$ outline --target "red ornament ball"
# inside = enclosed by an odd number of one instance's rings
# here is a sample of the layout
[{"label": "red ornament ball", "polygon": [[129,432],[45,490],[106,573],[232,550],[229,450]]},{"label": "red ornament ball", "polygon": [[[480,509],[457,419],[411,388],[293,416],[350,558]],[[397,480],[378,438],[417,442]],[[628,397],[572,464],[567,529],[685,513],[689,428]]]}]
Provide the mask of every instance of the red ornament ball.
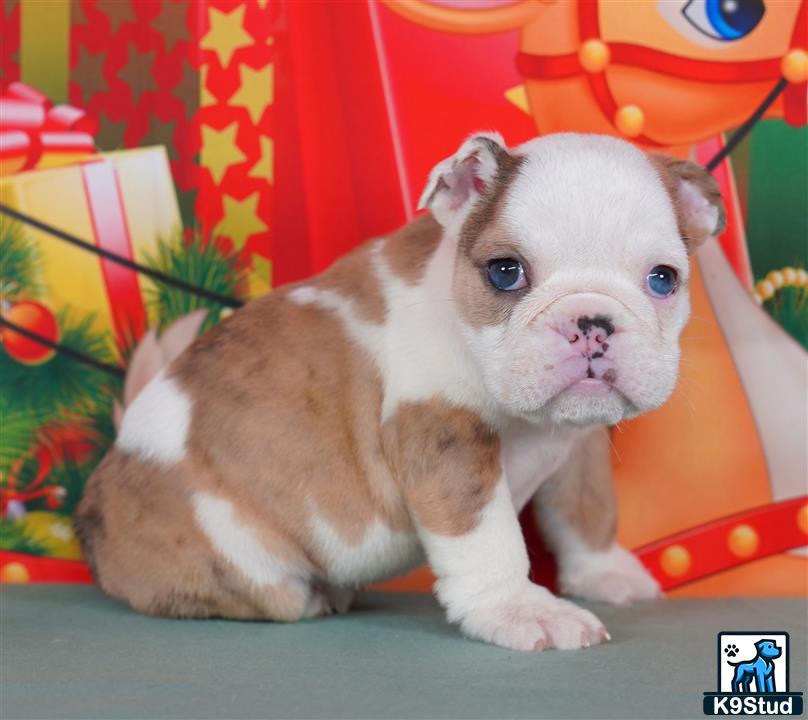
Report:
[{"label": "red ornament ball", "polygon": [[61,506],[63,501],[61,496],[59,494],[51,493],[46,498],[46,506],[50,509],[56,509]]},{"label": "red ornament ball", "polygon": [[[48,308],[41,304],[33,301],[23,301],[14,304],[3,316],[7,320],[41,337],[57,343],[59,339],[59,327],[53,314]],[[51,359],[56,351],[6,326],[1,326],[0,331],[0,338],[7,353],[18,362],[28,365],[42,364]]]}]

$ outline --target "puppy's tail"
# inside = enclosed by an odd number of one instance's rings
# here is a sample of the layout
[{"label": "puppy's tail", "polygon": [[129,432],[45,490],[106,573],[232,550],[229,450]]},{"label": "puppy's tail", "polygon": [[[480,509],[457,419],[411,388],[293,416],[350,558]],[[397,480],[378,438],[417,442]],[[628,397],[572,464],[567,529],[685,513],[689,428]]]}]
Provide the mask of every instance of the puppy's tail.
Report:
[{"label": "puppy's tail", "polygon": [[200,309],[179,318],[175,321],[158,336],[155,328],[150,329],[137,344],[130,358],[125,377],[122,402],[114,401],[114,420],[116,429],[119,428],[125,410],[144,387],[162,370],[191,345],[198,334],[207,314],[206,310]]}]

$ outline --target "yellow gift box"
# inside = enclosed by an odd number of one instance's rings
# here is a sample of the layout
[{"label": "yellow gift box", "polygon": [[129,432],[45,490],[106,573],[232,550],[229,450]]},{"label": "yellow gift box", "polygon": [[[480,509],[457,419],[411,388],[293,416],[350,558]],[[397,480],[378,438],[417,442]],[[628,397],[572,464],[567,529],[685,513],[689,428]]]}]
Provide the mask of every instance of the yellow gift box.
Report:
[{"label": "yellow gift box", "polygon": [[48,305],[55,310],[67,307],[84,316],[93,315],[96,330],[113,333],[120,348],[126,346],[142,334],[148,323],[144,297],[147,278],[111,259],[94,254],[34,225],[31,221],[43,224],[128,260],[142,264],[161,240],[176,237],[182,227],[165,148],[159,146],[100,154],[75,165],[31,170],[0,179],[0,203],[26,217],[18,220],[27,239],[37,246],[41,258],[42,278]]}]

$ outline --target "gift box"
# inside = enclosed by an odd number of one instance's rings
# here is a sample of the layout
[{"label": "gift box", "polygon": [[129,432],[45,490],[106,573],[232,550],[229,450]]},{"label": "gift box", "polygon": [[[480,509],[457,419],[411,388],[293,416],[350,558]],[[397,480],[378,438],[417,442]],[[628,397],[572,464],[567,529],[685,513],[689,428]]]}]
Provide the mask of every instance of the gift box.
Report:
[{"label": "gift box", "polygon": [[[107,153],[74,165],[23,172],[0,179],[0,196],[3,204],[55,229],[65,231],[128,260],[143,263],[154,253],[160,239],[167,241],[178,236],[181,226],[165,149],[155,147]],[[119,347],[125,348],[142,335],[147,324],[147,314],[143,298],[147,279],[111,260],[105,259],[55,238],[52,234],[23,223],[26,240],[37,248],[41,271],[40,281],[46,290],[42,299],[54,312],[65,306],[84,316],[92,317],[96,331],[113,336]]]},{"label": "gift box", "polygon": [[[92,133],[94,125],[83,109],[53,105],[41,92],[20,83],[12,83],[0,97],[0,160],[4,165],[0,183],[0,243],[4,261],[0,275],[0,416],[3,428],[0,443],[0,579],[6,581],[90,579],[73,531],[71,515],[88,475],[114,439],[113,400],[119,397],[126,358],[161,311],[154,298],[155,284],[136,268],[153,269],[166,247],[181,255],[183,235],[165,148],[155,147],[96,154]],[[34,168],[10,173],[14,167]]]},{"label": "gift box", "polygon": [[150,145],[165,145],[184,225],[228,239],[252,270],[250,281],[253,294],[265,291],[270,283],[270,218],[272,201],[273,139],[271,132],[274,72],[269,0],[159,0],[151,3],[134,0],[79,0],[56,3],[2,0],[4,15],[0,60],[5,82],[21,79],[45,90],[57,102],[68,102],[84,108],[99,121],[97,145],[106,151]]}]

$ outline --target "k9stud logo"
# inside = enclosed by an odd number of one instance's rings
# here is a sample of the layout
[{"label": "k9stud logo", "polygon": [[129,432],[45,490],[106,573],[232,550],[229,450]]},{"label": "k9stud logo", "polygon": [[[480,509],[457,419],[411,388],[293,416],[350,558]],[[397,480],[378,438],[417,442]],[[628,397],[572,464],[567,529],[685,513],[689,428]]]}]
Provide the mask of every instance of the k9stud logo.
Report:
[{"label": "k9stud logo", "polygon": [[776,715],[799,716],[803,711],[802,692],[790,692],[789,681],[789,663],[790,641],[788,633],[781,631],[765,632],[752,632],[732,631],[718,633],[717,650],[717,692],[705,692],[703,707],[705,715]]}]

